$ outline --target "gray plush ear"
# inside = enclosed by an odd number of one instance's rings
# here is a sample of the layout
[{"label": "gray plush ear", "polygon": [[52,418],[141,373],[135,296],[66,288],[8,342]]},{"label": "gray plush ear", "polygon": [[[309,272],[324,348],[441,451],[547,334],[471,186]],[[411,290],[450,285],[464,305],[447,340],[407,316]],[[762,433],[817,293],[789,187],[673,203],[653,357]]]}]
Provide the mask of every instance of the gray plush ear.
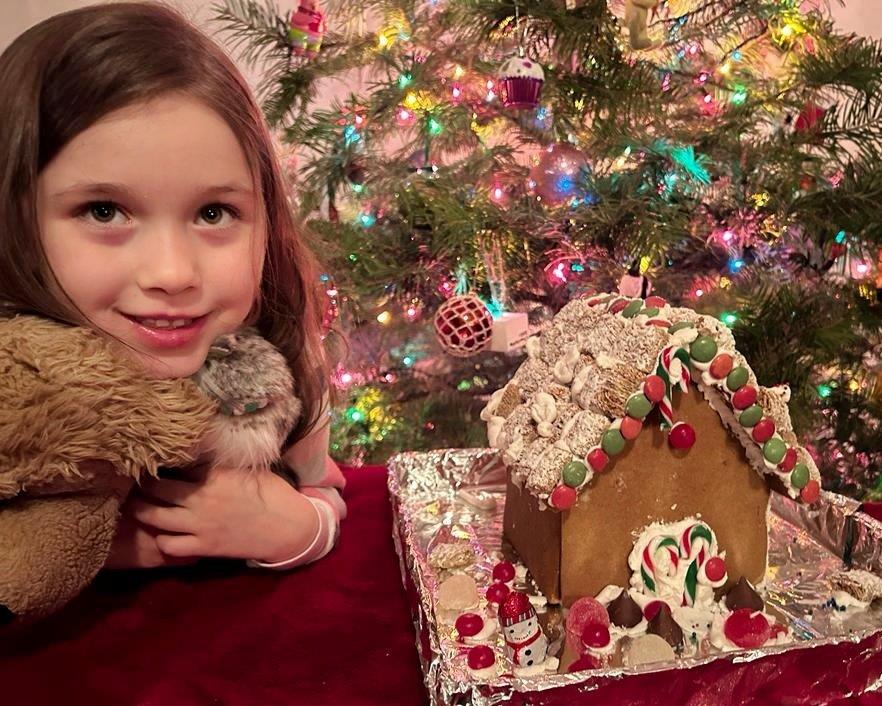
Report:
[{"label": "gray plush ear", "polygon": [[241,468],[255,468],[268,467],[278,460],[283,443],[300,418],[303,403],[294,395],[294,382],[286,360],[278,350],[251,328],[223,336],[213,343],[203,367],[193,376],[193,380],[205,395],[218,402],[220,411],[211,424],[202,444],[202,453],[218,465]]}]

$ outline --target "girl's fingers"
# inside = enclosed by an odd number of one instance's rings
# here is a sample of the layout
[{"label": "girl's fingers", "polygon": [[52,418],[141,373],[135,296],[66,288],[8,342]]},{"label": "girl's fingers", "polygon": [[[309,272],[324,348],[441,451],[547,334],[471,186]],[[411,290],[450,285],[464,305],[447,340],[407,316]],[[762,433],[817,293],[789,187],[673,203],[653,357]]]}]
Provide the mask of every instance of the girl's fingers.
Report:
[{"label": "girl's fingers", "polygon": [[167,532],[192,533],[195,529],[191,512],[185,508],[179,507],[163,507],[144,500],[138,499],[132,503],[132,514],[142,524]]}]

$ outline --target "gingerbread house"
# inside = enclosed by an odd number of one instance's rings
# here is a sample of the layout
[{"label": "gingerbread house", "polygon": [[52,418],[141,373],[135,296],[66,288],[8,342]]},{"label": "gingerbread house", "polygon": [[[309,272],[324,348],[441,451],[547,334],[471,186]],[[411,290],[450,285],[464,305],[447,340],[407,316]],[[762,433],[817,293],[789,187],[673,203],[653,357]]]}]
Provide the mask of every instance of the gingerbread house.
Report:
[{"label": "gingerbread house", "polygon": [[491,445],[499,449],[509,472],[503,532],[549,601],[568,605],[581,596],[594,596],[608,585],[627,586],[632,573],[627,561],[637,537],[649,525],[697,518],[713,528],[720,546],[726,548],[727,587],[744,577],[755,584],[763,580],[767,565],[767,519],[772,489],[807,503],[818,500],[821,477],[809,453],[797,443],[788,412],[789,388],[760,386],[746,360],[737,352],[731,330],[716,319],[685,308],[670,307],[661,297],[631,300],[610,294],[575,300],[562,309],[542,335],[527,341],[527,358],[509,383],[493,395],[483,412]]}]

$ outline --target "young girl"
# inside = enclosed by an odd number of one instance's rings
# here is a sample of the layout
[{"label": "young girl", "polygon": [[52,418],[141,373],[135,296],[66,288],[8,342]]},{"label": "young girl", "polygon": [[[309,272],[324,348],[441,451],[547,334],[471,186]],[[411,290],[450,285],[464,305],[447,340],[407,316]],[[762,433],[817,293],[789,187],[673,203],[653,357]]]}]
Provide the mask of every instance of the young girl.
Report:
[{"label": "young girl", "polygon": [[297,236],[268,130],[243,78],[223,51],[171,9],[152,3],[122,3],[88,7],[52,17],[23,33],[0,57],[0,218],[0,316],[35,314],[64,323],[91,327],[126,344],[148,377],[189,377],[202,366],[212,342],[220,335],[251,324],[286,357],[304,407],[301,421],[288,437],[282,461],[298,483],[267,470],[254,474],[223,466],[193,470],[178,478],[146,481],[127,499],[107,567],[157,567],[209,556],[244,558],[254,567],[287,568],[313,561],[332,549],[345,508],[340,495],[345,480],[328,455],[327,378],[320,337],[320,320],[312,257]]}]

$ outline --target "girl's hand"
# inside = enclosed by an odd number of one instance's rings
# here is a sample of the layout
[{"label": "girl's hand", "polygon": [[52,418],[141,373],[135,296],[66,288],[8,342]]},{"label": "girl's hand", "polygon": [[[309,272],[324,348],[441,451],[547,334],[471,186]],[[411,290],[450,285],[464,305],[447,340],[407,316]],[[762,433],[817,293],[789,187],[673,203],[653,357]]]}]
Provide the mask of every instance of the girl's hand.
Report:
[{"label": "girl's hand", "polygon": [[157,543],[155,532],[137,522],[132,513],[133,504],[131,499],[122,506],[122,513],[104,569],[152,568],[188,564],[196,561],[197,557],[172,557],[162,553]]},{"label": "girl's hand", "polygon": [[132,512],[135,518],[156,533],[155,542],[160,554],[172,557],[224,557],[250,559],[271,563],[282,561],[303,551],[312,541],[319,529],[318,517],[310,502],[283,479],[268,470],[247,471],[205,465],[187,471],[185,480],[150,479],[134,492]]}]

